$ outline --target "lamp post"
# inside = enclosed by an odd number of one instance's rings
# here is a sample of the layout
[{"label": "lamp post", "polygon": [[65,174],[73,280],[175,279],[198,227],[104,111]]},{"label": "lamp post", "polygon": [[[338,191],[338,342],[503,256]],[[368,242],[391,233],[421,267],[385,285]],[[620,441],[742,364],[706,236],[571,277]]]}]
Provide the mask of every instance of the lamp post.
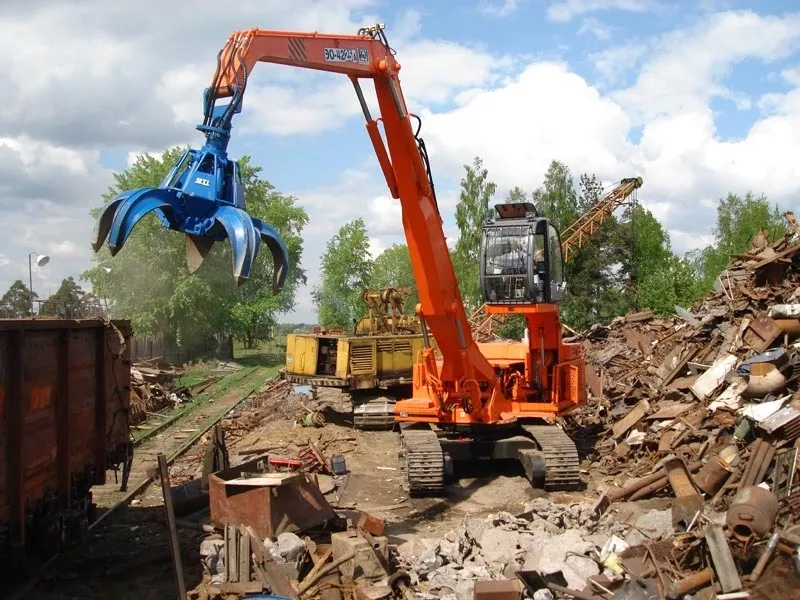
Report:
[{"label": "lamp post", "polygon": [[49,262],[50,258],[48,255],[42,255],[35,252],[28,253],[29,269],[29,283],[30,301],[30,305],[31,317],[34,313],[34,304],[32,284],[32,265],[31,258],[33,255],[37,255],[36,263],[38,267],[43,267]]}]

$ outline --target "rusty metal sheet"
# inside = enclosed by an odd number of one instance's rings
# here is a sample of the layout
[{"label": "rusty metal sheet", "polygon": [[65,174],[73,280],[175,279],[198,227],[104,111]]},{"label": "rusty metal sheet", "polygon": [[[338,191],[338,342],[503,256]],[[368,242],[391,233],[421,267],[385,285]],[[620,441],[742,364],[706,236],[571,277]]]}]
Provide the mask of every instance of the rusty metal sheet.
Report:
[{"label": "rusty metal sheet", "polygon": [[649,355],[653,339],[653,336],[637,330],[630,328],[624,331],[626,343],[631,350],[637,350],[645,356]]},{"label": "rusty metal sheet", "polygon": [[743,341],[755,351],[759,353],[766,351],[782,332],[781,328],[777,325],[773,319],[764,315],[760,315],[755,320],[751,321],[748,328],[743,335]]},{"label": "rusty metal sheet", "polygon": [[655,413],[644,417],[648,420],[667,420],[676,418],[693,407],[695,404],[687,403],[679,403],[662,408]]},{"label": "rusty metal sheet", "polygon": [[[34,532],[30,523],[26,525],[26,515],[33,510],[39,512],[42,526],[58,525],[65,510],[83,511],[91,485],[105,482],[106,468],[120,463],[129,448],[130,434],[126,415],[129,409],[130,348],[130,324],[125,321],[104,322],[99,320],[20,319],[0,321],[0,505],[0,527],[9,526],[9,542],[22,548]],[[53,538],[41,542],[40,551],[55,551],[60,541],[57,526]]]},{"label": "rusty metal sheet", "polygon": [[603,398],[603,373],[598,369],[592,365],[587,363],[585,367],[586,379],[587,386],[594,397],[599,398]]},{"label": "rusty metal sheet", "polygon": [[319,526],[337,516],[322,494],[317,485],[304,474],[301,479],[288,485],[252,487],[240,486],[227,486],[226,482],[240,477],[243,472],[255,474],[262,473],[263,458],[259,458],[226,470],[220,471],[209,476],[209,496],[211,521],[218,525],[250,526],[261,539],[274,538],[281,533],[302,531]]}]

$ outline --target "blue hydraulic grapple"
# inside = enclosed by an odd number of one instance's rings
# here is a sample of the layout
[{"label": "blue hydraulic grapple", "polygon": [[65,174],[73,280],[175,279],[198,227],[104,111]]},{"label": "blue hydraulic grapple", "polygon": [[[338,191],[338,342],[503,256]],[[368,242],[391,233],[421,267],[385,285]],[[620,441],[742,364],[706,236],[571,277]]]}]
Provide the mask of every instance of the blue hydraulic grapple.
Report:
[{"label": "blue hydraulic grapple", "polygon": [[154,211],[165,227],[185,233],[187,265],[191,273],[197,270],[215,242],[231,240],[234,280],[238,286],[246,281],[262,240],[272,252],[274,264],[273,291],[278,292],[283,288],[288,268],[288,251],[277,230],[246,213],[244,190],[238,163],[227,156],[232,117],[241,111],[242,91],[234,95],[230,103],[218,107],[207,89],[204,94],[205,123],[196,127],[206,135],[206,141],[200,150],[187,149],[157,188],[148,187],[121,192],[105,206],[97,221],[92,242],[93,251],[98,252],[107,237],[112,257],[120,251],[136,225],[147,214]]}]

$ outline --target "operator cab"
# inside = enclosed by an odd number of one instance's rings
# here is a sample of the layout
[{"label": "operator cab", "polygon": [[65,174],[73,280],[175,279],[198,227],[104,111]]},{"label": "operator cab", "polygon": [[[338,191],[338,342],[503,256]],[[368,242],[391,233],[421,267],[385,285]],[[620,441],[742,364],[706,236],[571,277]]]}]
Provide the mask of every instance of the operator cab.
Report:
[{"label": "operator cab", "polygon": [[508,203],[496,205],[497,217],[487,219],[482,231],[480,259],[480,276],[484,303],[497,305],[521,305],[559,302],[563,297],[566,287],[561,242],[558,230],[545,218],[539,216],[533,204],[526,203]]}]

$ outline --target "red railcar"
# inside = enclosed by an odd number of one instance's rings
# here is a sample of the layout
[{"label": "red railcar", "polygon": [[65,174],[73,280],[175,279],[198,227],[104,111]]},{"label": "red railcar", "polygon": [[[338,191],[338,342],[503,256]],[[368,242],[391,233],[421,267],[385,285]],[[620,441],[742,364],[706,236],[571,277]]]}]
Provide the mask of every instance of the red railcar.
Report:
[{"label": "red railcar", "polygon": [[18,560],[35,551],[53,552],[64,542],[85,530],[92,514],[91,485],[105,483],[106,469],[130,466],[132,447],[128,415],[130,404],[130,323],[126,321],[39,319],[0,319],[0,554],[9,554]]}]

